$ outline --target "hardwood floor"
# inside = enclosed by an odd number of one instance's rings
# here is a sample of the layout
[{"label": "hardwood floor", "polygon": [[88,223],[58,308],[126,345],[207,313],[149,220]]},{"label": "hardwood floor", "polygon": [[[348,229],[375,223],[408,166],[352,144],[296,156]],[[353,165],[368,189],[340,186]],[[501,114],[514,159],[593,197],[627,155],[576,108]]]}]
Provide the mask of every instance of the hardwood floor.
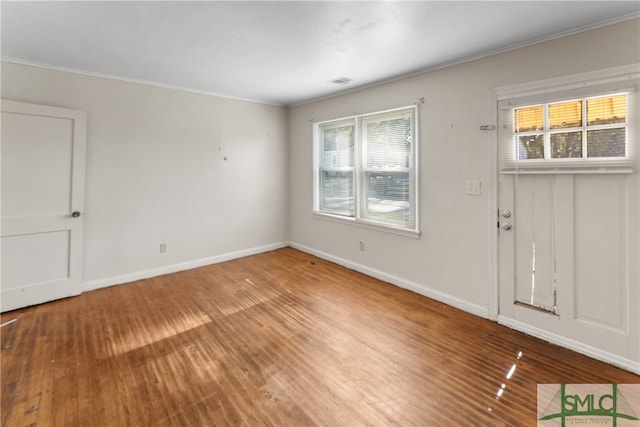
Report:
[{"label": "hardwood floor", "polygon": [[[1,328],[1,426],[302,426],[536,426],[536,385],[542,383],[640,383],[638,376],[541,341],[290,248],[286,248],[233,261],[86,293],[80,296],[3,314],[0,321],[18,320]],[[513,365],[517,367],[510,380],[505,376]],[[502,396],[496,396],[502,384],[506,384]]]}]

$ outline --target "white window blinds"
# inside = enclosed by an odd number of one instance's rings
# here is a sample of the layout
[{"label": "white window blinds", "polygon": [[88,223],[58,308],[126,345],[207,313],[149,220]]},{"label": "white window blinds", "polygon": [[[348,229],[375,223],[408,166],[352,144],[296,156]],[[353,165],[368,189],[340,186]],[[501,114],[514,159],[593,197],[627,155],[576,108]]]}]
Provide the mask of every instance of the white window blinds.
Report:
[{"label": "white window blinds", "polygon": [[412,225],[412,193],[411,184],[414,161],[413,109],[397,112],[369,116],[362,119],[362,151],[363,166],[361,171],[363,191],[361,216],[365,218],[403,225]]},{"label": "white window blinds", "polygon": [[317,168],[315,212],[341,216],[360,221],[417,231],[417,203],[416,188],[417,170],[416,165],[417,139],[415,119],[417,107],[413,106],[394,110],[316,124],[315,152]]}]

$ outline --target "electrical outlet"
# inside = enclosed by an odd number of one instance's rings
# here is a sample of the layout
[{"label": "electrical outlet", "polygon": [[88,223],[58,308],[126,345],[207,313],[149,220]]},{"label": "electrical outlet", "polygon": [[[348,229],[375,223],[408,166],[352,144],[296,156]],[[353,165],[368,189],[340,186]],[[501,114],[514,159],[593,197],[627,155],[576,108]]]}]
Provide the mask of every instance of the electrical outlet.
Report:
[{"label": "electrical outlet", "polygon": [[360,241],[359,243],[359,247],[360,251],[364,252],[365,248],[365,246],[364,242]]},{"label": "electrical outlet", "polygon": [[465,194],[468,195],[481,195],[481,182],[479,181],[471,180],[465,182]]},{"label": "electrical outlet", "polygon": [[165,253],[167,251],[167,247],[166,243],[161,243],[160,246],[160,253]]}]

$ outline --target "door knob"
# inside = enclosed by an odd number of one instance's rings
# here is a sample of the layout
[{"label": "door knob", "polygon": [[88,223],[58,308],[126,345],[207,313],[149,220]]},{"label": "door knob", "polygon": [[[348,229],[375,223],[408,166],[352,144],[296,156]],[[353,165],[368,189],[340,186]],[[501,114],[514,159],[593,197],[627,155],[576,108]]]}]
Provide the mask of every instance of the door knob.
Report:
[{"label": "door knob", "polygon": [[72,217],[75,218],[82,216],[80,215],[82,214],[78,211],[74,211],[73,213],[72,211]]},{"label": "door knob", "polygon": [[501,229],[507,231],[512,229],[512,225],[510,223],[506,222],[501,225]]}]

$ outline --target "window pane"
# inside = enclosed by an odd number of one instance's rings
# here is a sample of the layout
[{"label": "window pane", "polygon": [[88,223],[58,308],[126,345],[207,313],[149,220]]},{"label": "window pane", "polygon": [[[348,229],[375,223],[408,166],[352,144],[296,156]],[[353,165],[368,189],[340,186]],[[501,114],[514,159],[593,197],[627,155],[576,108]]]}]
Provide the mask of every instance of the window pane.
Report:
[{"label": "window pane", "polygon": [[366,192],[365,205],[365,217],[393,222],[406,224],[410,222],[410,199],[409,176],[409,172],[395,172],[391,173],[381,172],[365,172],[365,179]]},{"label": "window pane", "polygon": [[594,125],[616,123],[624,123],[626,119],[626,95],[619,95],[592,99],[587,100],[587,115],[588,125]]},{"label": "window pane", "polygon": [[515,110],[516,118],[516,132],[523,132],[541,130],[543,129],[544,122],[543,117],[543,106],[535,106],[533,107],[520,108]]},{"label": "window pane", "polygon": [[354,135],[355,125],[353,123],[342,126],[326,128],[321,128],[322,154],[322,163],[321,167],[326,169],[344,167],[353,167],[354,163]]},{"label": "window pane", "polygon": [[613,129],[592,130],[587,132],[587,149],[588,157],[625,157],[625,128],[617,128]]},{"label": "window pane", "polygon": [[573,101],[564,103],[552,104],[549,105],[549,125],[551,129],[575,127],[582,127],[582,101]]},{"label": "window pane", "polygon": [[366,143],[366,163],[367,167],[409,167],[410,163],[412,135],[411,119],[408,117],[400,117],[386,120],[368,120],[364,122]]},{"label": "window pane", "polygon": [[338,214],[352,216],[354,215],[353,178],[353,171],[347,172],[343,171],[339,172],[322,170],[320,178],[320,210],[329,211]]},{"label": "window pane", "polygon": [[544,159],[544,136],[541,134],[538,135],[520,136],[517,137],[516,154],[517,160],[538,159]]},{"label": "window pane", "polygon": [[582,131],[578,132],[555,133],[550,135],[551,145],[551,158],[582,158]]}]

